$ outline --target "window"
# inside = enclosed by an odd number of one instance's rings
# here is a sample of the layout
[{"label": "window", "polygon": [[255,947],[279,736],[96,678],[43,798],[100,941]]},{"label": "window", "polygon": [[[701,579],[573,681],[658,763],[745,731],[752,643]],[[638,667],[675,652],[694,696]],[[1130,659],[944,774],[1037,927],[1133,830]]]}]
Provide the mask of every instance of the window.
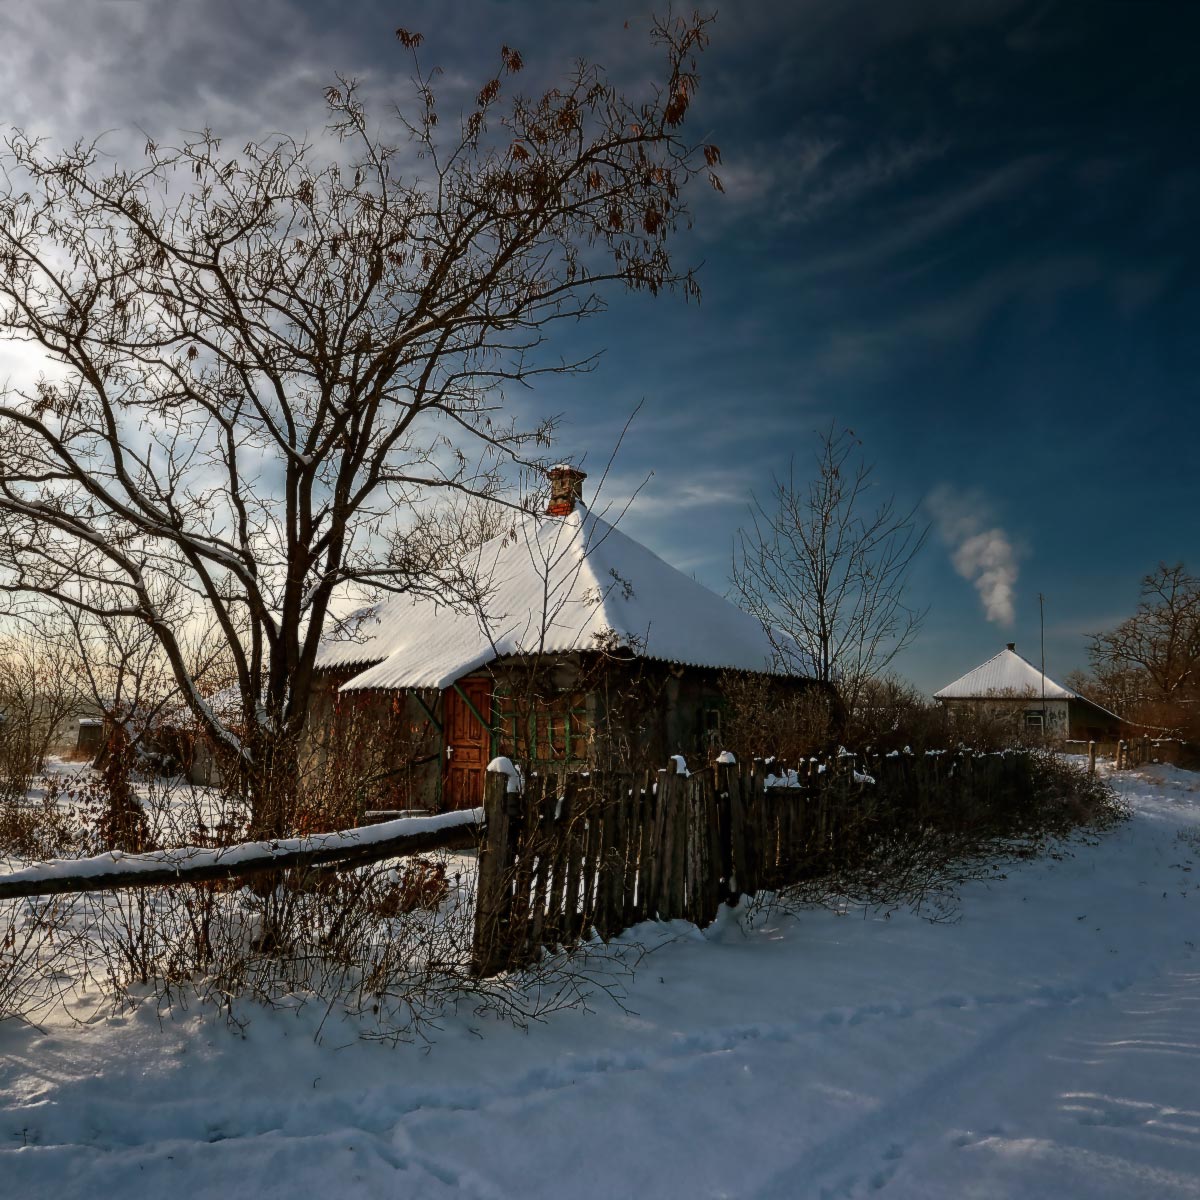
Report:
[{"label": "window", "polygon": [[1038,711],[1036,712],[1026,712],[1024,718],[1025,728],[1033,730],[1042,730],[1044,725],[1043,716],[1042,712]]},{"label": "window", "polygon": [[563,693],[549,698],[537,697],[531,702],[518,702],[506,691],[498,691],[494,697],[497,711],[494,753],[523,761],[537,763],[580,763],[587,761],[588,751],[587,697],[583,692]]},{"label": "window", "polygon": [[701,720],[702,744],[709,749],[722,749],[721,740],[722,713],[720,708],[711,705],[703,709]]}]

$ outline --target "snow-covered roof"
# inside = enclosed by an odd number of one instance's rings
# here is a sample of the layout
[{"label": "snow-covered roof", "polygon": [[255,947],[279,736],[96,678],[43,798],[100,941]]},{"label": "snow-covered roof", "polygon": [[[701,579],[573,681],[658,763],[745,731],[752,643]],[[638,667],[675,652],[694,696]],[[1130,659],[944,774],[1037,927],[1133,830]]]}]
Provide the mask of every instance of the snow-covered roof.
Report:
[{"label": "snow-covered roof", "polygon": [[367,667],[343,685],[343,690],[417,688],[444,689],[466,674],[502,656],[627,647],[644,656],[690,665],[771,673],[773,648],[759,621],[673,567],[607,521],[578,504],[573,512],[560,518],[529,514],[519,522],[514,533],[489,541],[472,554],[466,566],[485,589],[484,611],[459,611],[428,597],[396,596],[362,611],[350,621],[355,636],[326,639],[317,658],[319,668]]},{"label": "snow-covered roof", "polygon": [[[958,699],[981,698],[998,695],[1028,695],[1040,698],[1043,694],[1043,676],[1041,671],[1009,646],[1000,653],[935,693],[934,699]],[[1047,699],[1080,699],[1079,694],[1046,677],[1044,694]]]},{"label": "snow-covered roof", "polygon": [[934,699],[980,699],[998,696],[1024,696],[1036,698],[1080,700],[1119,720],[1116,715],[1073,690],[1046,677],[1043,691],[1043,674],[1039,669],[1020,655],[1010,645],[1000,653],[935,693]]}]

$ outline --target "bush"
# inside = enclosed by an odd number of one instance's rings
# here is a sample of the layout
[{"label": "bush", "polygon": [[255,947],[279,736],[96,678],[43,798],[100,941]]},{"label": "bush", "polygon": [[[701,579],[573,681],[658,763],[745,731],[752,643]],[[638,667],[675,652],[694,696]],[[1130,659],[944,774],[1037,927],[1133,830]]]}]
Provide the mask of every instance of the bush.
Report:
[{"label": "bush", "polygon": [[1045,742],[1040,732],[1027,731],[1022,724],[1022,706],[998,704],[975,704],[950,707],[928,699],[911,685],[894,675],[864,683],[855,707],[848,717],[844,739],[846,745],[885,752],[908,747],[917,752],[965,745],[982,752],[1041,746]]},{"label": "bush", "polygon": [[1034,857],[1056,843],[1109,830],[1128,814],[1109,784],[1045,750],[1018,750],[982,754],[970,751],[855,756],[862,775],[870,775],[874,784],[857,785],[851,772],[827,776],[804,802],[804,820],[821,829],[822,839],[811,842],[798,871],[773,893],[765,893],[751,903],[751,912],[812,905],[910,908],[944,920],[956,912],[957,886],[966,879],[992,876],[1005,861]]},{"label": "bush", "polygon": [[768,676],[725,671],[721,676],[720,685],[727,706],[722,723],[721,735],[725,745],[717,748],[735,747],[744,757],[762,759],[773,757],[795,762],[829,749],[835,726],[834,697],[825,689],[813,688],[801,690],[781,685],[779,681]]}]

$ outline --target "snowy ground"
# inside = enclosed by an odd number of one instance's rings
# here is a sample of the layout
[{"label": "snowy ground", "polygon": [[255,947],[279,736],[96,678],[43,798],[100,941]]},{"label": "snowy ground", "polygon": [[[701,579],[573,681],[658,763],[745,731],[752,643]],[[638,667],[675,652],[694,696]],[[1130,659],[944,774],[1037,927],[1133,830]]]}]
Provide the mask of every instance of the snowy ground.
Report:
[{"label": "snowy ground", "polygon": [[960,924],[934,926],[908,914],[864,919],[813,912],[743,930],[732,920],[702,935],[686,927],[643,926],[636,934],[658,948],[644,961],[622,1010],[560,1014],[527,1033],[465,1015],[448,1022],[431,1051],[355,1043],[350,1030],[314,1045],[310,1017],[260,1013],[243,1036],[187,1013],[161,1026],[150,1012],[39,1031],[0,1025],[0,1196],[5,1197],[355,1197],[907,1197],[985,1200],[997,1197],[1200,1197],[1200,775],[1154,768],[1120,780],[1135,817],[1100,844],[1010,870],[1007,879],[965,888]]}]

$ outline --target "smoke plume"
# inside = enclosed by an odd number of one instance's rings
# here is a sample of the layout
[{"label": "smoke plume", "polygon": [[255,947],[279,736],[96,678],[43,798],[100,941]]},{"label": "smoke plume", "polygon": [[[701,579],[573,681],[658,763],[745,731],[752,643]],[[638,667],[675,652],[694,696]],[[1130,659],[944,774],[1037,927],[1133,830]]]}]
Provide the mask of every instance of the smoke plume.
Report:
[{"label": "smoke plume", "polygon": [[1016,553],[1011,540],[1003,529],[991,523],[989,511],[983,499],[976,493],[964,492],[944,484],[935,490],[926,501],[940,536],[950,551],[951,562],[959,575],[973,584],[978,593],[988,620],[1006,626],[1013,624],[1015,613],[1015,589],[1019,572]]}]

